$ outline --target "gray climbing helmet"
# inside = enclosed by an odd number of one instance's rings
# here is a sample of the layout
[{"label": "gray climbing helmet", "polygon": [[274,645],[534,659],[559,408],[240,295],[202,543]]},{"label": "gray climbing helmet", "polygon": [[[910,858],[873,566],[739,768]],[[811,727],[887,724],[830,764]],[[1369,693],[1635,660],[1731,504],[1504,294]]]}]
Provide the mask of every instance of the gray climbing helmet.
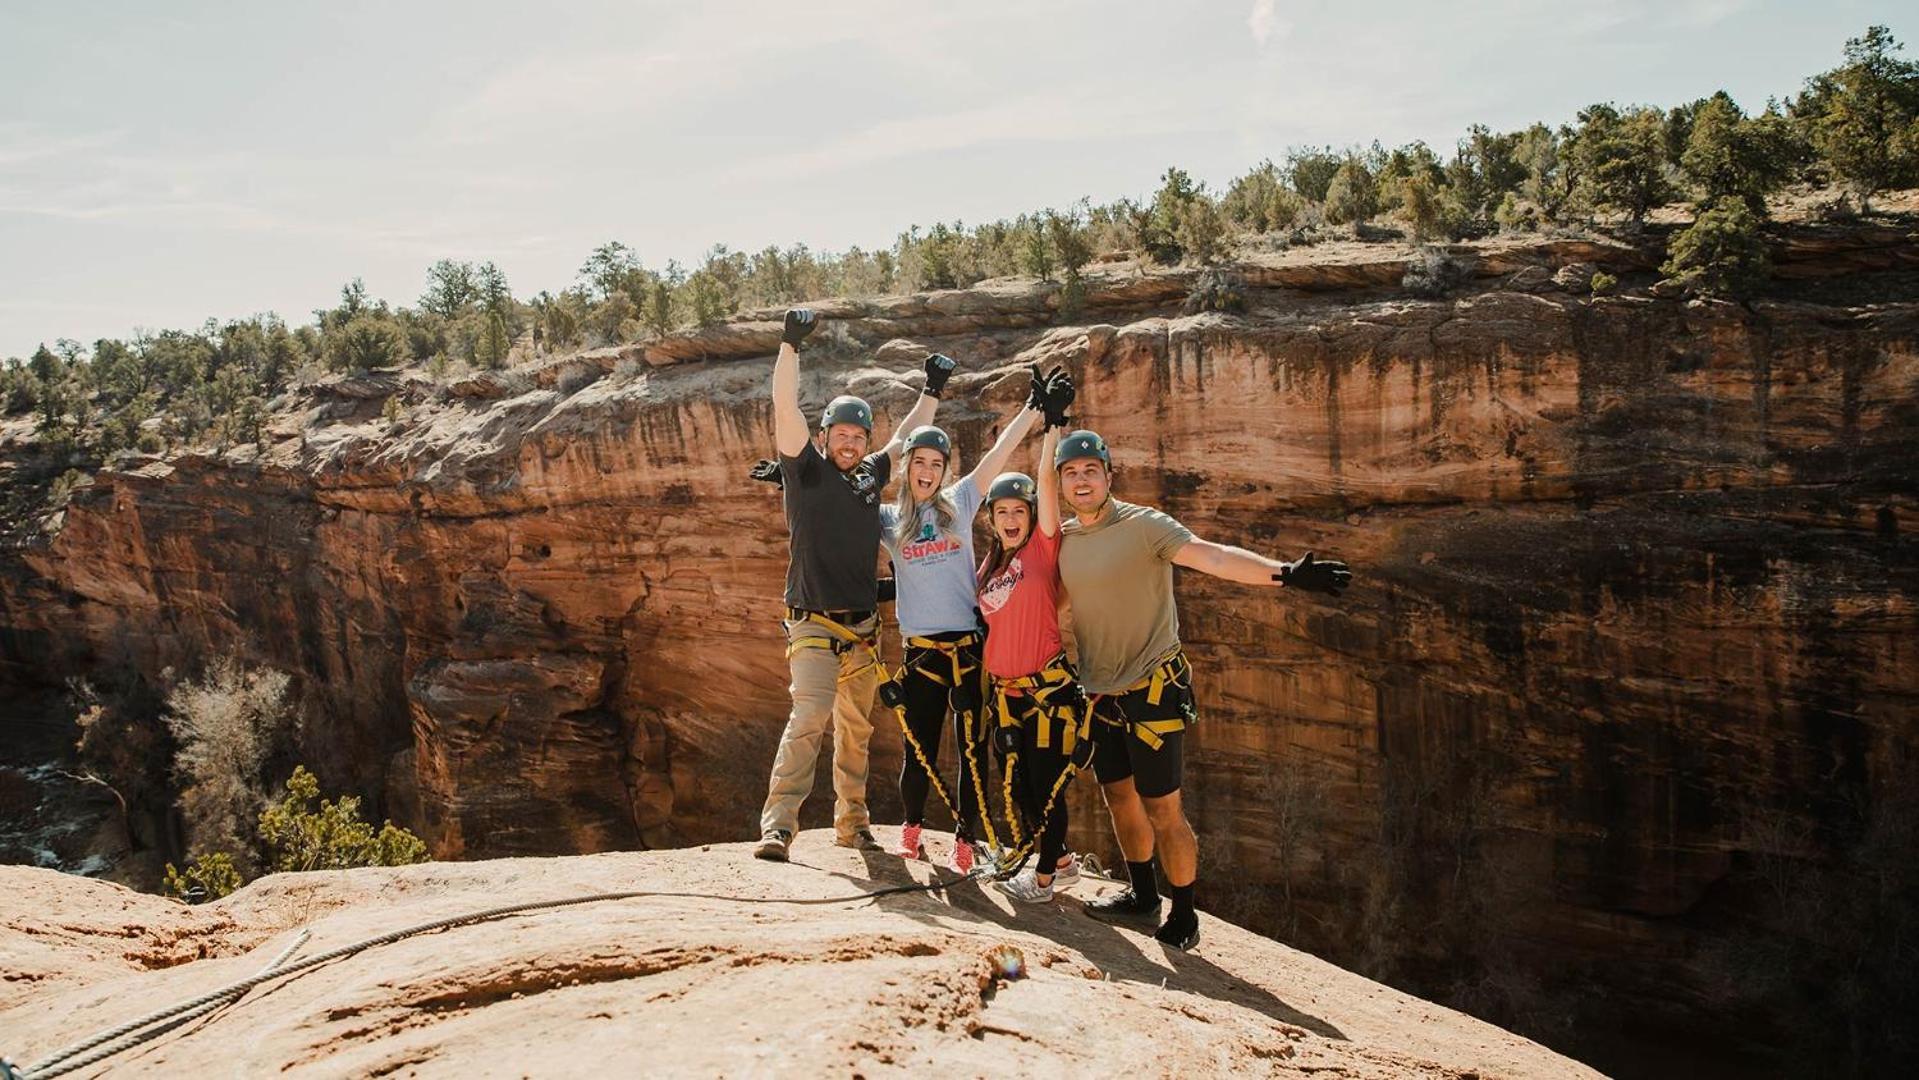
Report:
[{"label": "gray climbing helmet", "polygon": [[1017,498],[1032,506],[1037,504],[1037,494],[1035,481],[1025,474],[1017,472],[1004,472],[995,478],[989,488],[986,498],[986,504],[989,508],[1000,499]]},{"label": "gray climbing helmet", "polygon": [[1097,458],[1110,470],[1111,460],[1106,443],[1096,432],[1082,429],[1074,431],[1062,438],[1056,449],[1054,464],[1056,471],[1070,461],[1086,458]]},{"label": "gray climbing helmet", "polygon": [[936,426],[925,425],[916,428],[909,433],[904,443],[904,454],[908,456],[916,449],[925,448],[939,452],[943,458],[951,459],[951,440],[944,431]]},{"label": "gray climbing helmet", "polygon": [[873,428],[871,405],[859,397],[850,395],[841,395],[829,402],[823,411],[819,426],[822,431],[838,424],[856,424],[870,433]]}]

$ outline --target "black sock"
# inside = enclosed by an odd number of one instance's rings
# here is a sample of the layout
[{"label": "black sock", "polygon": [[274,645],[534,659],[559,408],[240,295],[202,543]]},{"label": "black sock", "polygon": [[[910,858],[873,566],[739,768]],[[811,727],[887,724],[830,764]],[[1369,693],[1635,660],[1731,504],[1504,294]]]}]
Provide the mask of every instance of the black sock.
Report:
[{"label": "black sock", "polygon": [[1160,894],[1157,886],[1152,859],[1141,862],[1127,862],[1129,877],[1135,896],[1141,899],[1157,899]]},{"label": "black sock", "polygon": [[1168,918],[1168,923],[1196,923],[1196,913],[1194,905],[1195,882],[1183,886],[1168,885],[1166,892],[1171,900],[1171,908]]}]

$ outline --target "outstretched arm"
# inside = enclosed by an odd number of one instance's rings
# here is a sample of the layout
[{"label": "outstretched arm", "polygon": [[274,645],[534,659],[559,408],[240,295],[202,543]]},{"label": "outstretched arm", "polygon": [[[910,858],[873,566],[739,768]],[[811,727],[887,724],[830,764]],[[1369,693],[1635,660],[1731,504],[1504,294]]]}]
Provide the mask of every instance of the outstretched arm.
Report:
[{"label": "outstretched arm", "polygon": [[914,406],[895,428],[891,438],[883,448],[895,466],[907,435],[917,427],[930,423],[935,414],[944,384],[956,366],[953,360],[940,354],[930,354],[925,361],[926,382],[920,396]]},{"label": "outstretched arm", "polygon": [[1044,433],[1038,467],[1036,471],[1037,495],[1037,524],[1042,533],[1049,538],[1058,534],[1060,523],[1057,474],[1052,465],[1062,428],[1049,426]]},{"label": "outstretched arm", "polygon": [[1173,564],[1246,585],[1277,587],[1282,585],[1337,595],[1350,582],[1351,572],[1343,562],[1316,560],[1310,551],[1296,563],[1274,560],[1240,548],[1195,538],[1179,548],[1172,558]]},{"label": "outstretched arm", "polygon": [[772,377],[772,399],[774,411],[776,448],[782,457],[794,457],[802,452],[808,439],[808,427],[799,403],[799,371],[797,346],[816,327],[817,319],[811,311],[802,308],[786,311],[782,339]]}]

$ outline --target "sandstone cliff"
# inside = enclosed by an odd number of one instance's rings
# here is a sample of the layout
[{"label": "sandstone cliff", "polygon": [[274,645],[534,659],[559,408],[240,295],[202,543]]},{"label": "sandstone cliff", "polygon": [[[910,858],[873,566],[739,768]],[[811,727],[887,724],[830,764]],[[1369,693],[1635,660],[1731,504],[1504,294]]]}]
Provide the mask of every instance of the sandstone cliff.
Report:
[{"label": "sandstone cliff", "polygon": [[[1484,1023],[1402,994],[1208,916],[1205,955],[1169,954],[1150,940],[1082,917],[1077,899],[1028,909],[973,881],[943,894],[910,893],[863,901],[834,900],[911,879],[899,860],[857,857],[820,832],[800,836],[801,866],[752,861],[744,844],[616,856],[509,860],[269,877],[222,901],[195,909],[52,871],[0,867],[0,1050],[21,1065],[93,1033],[252,975],[308,926],[314,934],[295,960],[412,925],[520,901],[646,889],[658,895],[523,914],[403,940],[304,971],[105,1063],[128,1073],[209,1076],[955,1075],[1175,1075],[1408,1077],[1595,1077],[1590,1069]],[[992,953],[1010,945],[1023,960],[1014,978]]]},{"label": "sandstone cliff", "polygon": [[[806,401],[849,388],[895,418],[912,399],[923,352],[945,350],[965,365],[939,419],[975,454],[1021,397],[1026,362],[1066,363],[1083,389],[1078,415],[1115,446],[1121,497],[1162,505],[1206,536],[1277,553],[1336,552],[1359,572],[1342,601],[1240,589],[1185,574],[1178,587],[1204,715],[1192,753],[1188,808],[1205,846],[1202,903],[1364,970],[1571,1040],[1579,1021],[1634,1015],[1654,1042],[1706,1029],[1764,1046],[1769,989],[1749,981],[1754,945],[1803,935],[1779,900],[1918,800],[1907,777],[1918,750],[1913,457],[1919,446],[1919,244],[1902,229],[1797,229],[1777,251],[1778,287],[1751,308],[1652,296],[1654,248],[1586,241],[1500,242],[1457,251],[1468,280],[1454,296],[1424,301],[1399,288],[1411,251],[1371,244],[1293,252],[1236,266],[1244,311],[1181,313],[1195,275],[1172,270],[1096,277],[1085,316],[1062,321],[1053,289],[1023,285],[817,305],[831,321],[807,356]],[[0,569],[0,651],[17,681],[45,672],[187,669],[240,642],[303,676],[319,711],[309,753],[335,784],[364,790],[447,859],[668,846],[748,836],[787,702],[775,622],[785,549],[775,493],[742,475],[772,445],[766,386],[777,312],[758,312],[708,331],[440,385],[406,372],[328,380],[282,405],[268,448],[136,462],[100,475]],[[898,737],[881,723],[872,789],[879,821],[894,815]],[[1622,294],[1597,299],[1552,283],[1567,264],[1601,265],[1624,278]],[[1106,850],[1097,793],[1083,783],[1073,797],[1075,844]]]}]

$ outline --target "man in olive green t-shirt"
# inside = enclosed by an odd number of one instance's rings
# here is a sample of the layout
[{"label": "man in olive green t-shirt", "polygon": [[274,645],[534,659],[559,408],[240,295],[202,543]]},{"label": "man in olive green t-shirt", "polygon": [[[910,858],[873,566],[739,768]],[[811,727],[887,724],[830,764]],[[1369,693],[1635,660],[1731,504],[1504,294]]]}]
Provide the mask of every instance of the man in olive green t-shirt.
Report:
[{"label": "man in olive green t-shirt", "polygon": [[1314,560],[1312,553],[1291,564],[1197,538],[1186,527],[1161,511],[1111,498],[1111,455],[1098,434],[1081,430],[1062,438],[1055,457],[1062,496],[1075,517],[1062,524],[1059,563],[1062,585],[1071,599],[1080,684],[1095,701],[1094,765],[1128,868],[1132,886],[1120,893],[1088,905],[1088,913],[1104,919],[1159,921],[1160,898],[1151,863],[1157,851],[1173,908],[1154,936],[1162,943],[1185,950],[1198,944],[1198,924],[1194,901],[1198,843],[1180,801],[1184,728],[1196,719],[1189,667],[1180,648],[1172,569],[1175,564],[1243,584],[1300,588],[1338,594],[1351,579],[1344,563]]}]

